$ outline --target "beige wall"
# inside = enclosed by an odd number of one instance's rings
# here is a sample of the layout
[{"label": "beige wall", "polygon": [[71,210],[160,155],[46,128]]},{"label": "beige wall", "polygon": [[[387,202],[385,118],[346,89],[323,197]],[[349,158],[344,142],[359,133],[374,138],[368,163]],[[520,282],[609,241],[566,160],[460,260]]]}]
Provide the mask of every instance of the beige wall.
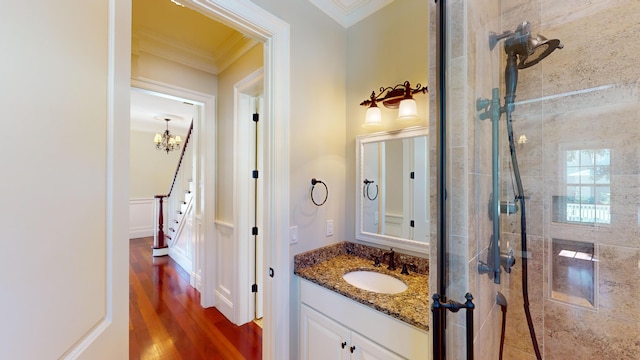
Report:
[{"label": "beige wall", "polygon": [[133,79],[151,79],[163,83],[202,93],[215,95],[217,90],[217,76],[213,74],[190,67],[147,53],[132,53],[131,71]]},{"label": "beige wall", "polygon": [[181,151],[173,151],[167,154],[166,152],[157,150],[153,141],[154,133],[138,131],[131,131],[130,138],[130,198],[152,198],[154,195],[167,194],[180,157]]},{"label": "beige wall", "polygon": [[[345,116],[346,56],[347,46],[345,29],[307,1],[291,0],[274,1],[268,0],[253,1],[291,25],[291,59],[290,156],[290,225],[298,227],[298,243],[290,247],[290,257],[298,253],[333,243],[345,240],[345,210],[344,206],[345,186]],[[309,197],[312,177],[326,182],[329,189],[328,201],[321,207],[314,206]],[[325,236],[326,220],[333,220],[334,235],[330,237]]]},{"label": "beige wall", "polygon": [[234,116],[235,112],[234,105],[234,85],[263,66],[263,47],[260,43],[223,71],[218,77],[217,118],[216,126],[217,133],[216,146],[217,160],[216,193],[217,197],[216,212],[217,219],[233,225],[234,207],[233,199],[234,177]]},{"label": "beige wall", "polygon": [[[38,0],[30,2],[4,3],[1,18],[3,65],[0,71],[0,101],[3,111],[4,153],[0,160],[3,177],[0,196],[9,207],[0,220],[4,239],[0,267],[0,286],[2,290],[0,359],[101,358],[127,358],[128,266],[127,224],[128,170],[128,61],[129,37],[127,31],[129,4],[125,1],[74,1],[62,3]],[[116,35],[108,28],[115,24],[122,26]]]},{"label": "beige wall", "polygon": [[421,120],[403,122],[395,121],[397,110],[382,107],[383,123],[379,128],[362,128],[366,108],[359,105],[363,100],[368,99],[372,91],[379,93],[380,87],[393,86],[408,80],[414,88],[418,83],[431,86],[436,85],[428,79],[428,18],[428,2],[417,0],[403,0],[394,2],[348,29],[347,52],[347,82],[345,127],[346,131],[345,157],[346,161],[346,171],[344,181],[346,188],[346,194],[344,203],[346,224],[345,239],[353,241],[355,234],[355,204],[356,174],[355,141],[357,135],[418,125],[427,126],[428,122],[427,106],[429,96],[424,94],[415,95]]},{"label": "beige wall", "polygon": [[[345,188],[345,140],[346,56],[347,46],[345,29],[307,1],[291,0],[252,0],[290,25],[290,125],[289,129],[290,149],[289,165],[290,203],[289,224],[298,227],[298,243],[290,246],[289,254],[292,263],[294,254],[345,240],[345,210],[344,206]],[[316,207],[310,200],[311,178],[318,178],[327,184],[329,191],[328,199],[322,207]],[[296,358],[298,353],[297,343],[298,308],[292,305],[289,319],[290,335],[290,358]],[[296,304],[298,300],[297,280],[292,276],[289,291],[290,304]],[[334,236],[325,237],[326,220],[333,220]]]}]

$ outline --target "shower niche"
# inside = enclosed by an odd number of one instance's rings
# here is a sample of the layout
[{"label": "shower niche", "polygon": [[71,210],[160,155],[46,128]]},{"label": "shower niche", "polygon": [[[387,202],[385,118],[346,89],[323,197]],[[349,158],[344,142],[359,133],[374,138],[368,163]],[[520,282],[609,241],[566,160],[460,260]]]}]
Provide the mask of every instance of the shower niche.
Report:
[{"label": "shower niche", "polygon": [[590,308],[595,308],[595,296],[596,272],[597,258],[595,252],[595,245],[592,243],[561,239],[552,239],[551,272],[551,298],[563,302]]}]

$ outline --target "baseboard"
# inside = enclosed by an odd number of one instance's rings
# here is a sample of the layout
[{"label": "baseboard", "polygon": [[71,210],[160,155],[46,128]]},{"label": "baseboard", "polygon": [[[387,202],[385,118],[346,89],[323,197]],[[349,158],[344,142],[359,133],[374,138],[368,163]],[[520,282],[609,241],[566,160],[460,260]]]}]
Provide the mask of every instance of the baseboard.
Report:
[{"label": "baseboard", "polygon": [[168,256],[169,254],[169,248],[167,247],[164,247],[160,248],[153,248],[152,251],[152,256],[157,257],[164,256]]},{"label": "baseboard", "polygon": [[153,227],[140,227],[138,228],[130,228],[129,231],[129,237],[130,239],[147,237],[154,236],[154,231]]},{"label": "baseboard", "polygon": [[220,291],[216,290],[215,294],[216,296],[216,308],[230,321],[235,324],[235,320],[234,315],[235,314],[234,309],[233,302],[223,295]]}]

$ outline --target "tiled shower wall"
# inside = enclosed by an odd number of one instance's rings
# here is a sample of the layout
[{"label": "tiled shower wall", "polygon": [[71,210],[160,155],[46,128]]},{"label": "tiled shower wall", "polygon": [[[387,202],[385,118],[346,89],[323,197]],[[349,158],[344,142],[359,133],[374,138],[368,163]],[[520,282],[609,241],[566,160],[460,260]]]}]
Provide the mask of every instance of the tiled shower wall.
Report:
[{"label": "tiled shower wall", "polygon": [[[488,37],[489,32],[499,27],[499,3],[491,0],[458,0],[448,2],[447,81],[447,180],[447,250],[448,254],[447,289],[447,299],[463,302],[465,293],[470,292],[477,307],[474,312],[475,359],[498,359],[500,309],[495,304],[495,297],[499,288],[488,275],[477,275],[478,261],[486,261],[492,230],[488,204],[491,190],[491,122],[478,120],[475,108],[476,97],[490,97],[492,88],[498,86],[500,57],[494,52],[489,52]],[[465,359],[465,311],[449,314],[450,324],[447,328],[447,359]],[[429,264],[436,266],[437,245],[434,232],[432,236],[431,259]],[[436,84],[438,74],[434,65],[436,60],[431,58],[430,84]],[[435,17],[437,13],[434,6],[432,10],[431,38],[435,47]],[[435,194],[431,199],[432,219],[437,219]],[[437,165],[437,149],[433,146],[431,153],[431,164]],[[432,168],[432,184],[436,184],[437,169]],[[437,144],[435,132],[431,131],[431,144]],[[432,114],[431,128],[435,128],[435,114]],[[436,271],[432,271],[432,284],[435,284]]]},{"label": "tiled shower wall", "polygon": [[[640,112],[637,59],[640,54],[640,3],[636,1],[538,1],[502,0],[502,29],[513,29],[525,19],[531,22],[532,32],[561,40],[564,46],[533,67],[520,70],[516,101],[522,101],[514,113],[514,130],[516,138],[523,133],[528,141],[517,147],[527,202],[527,228],[529,244],[529,289],[532,312],[538,339],[545,359],[634,359],[640,354],[640,313],[636,304],[640,293],[640,191]],[[570,149],[610,149],[610,223],[582,224],[560,221],[553,214],[553,199],[567,197],[566,151]],[[551,249],[554,239],[582,242],[593,247],[593,305],[552,296],[552,283],[561,280],[563,269],[552,265],[559,254]],[[507,321],[505,359],[534,359],[522,306],[520,266],[516,266],[504,284],[510,305]],[[520,252],[520,223],[518,215],[507,217],[502,215],[503,238],[509,240],[512,247]],[[503,150],[502,197],[512,197],[507,145]]]},{"label": "tiled shower wall", "polygon": [[[636,1],[458,0],[448,2],[448,141],[448,237],[449,263],[447,296],[460,302],[467,290],[475,296],[475,359],[498,359],[501,312],[495,301],[496,292],[501,291],[509,301],[504,359],[535,359],[523,310],[520,251],[520,215],[501,216],[503,250],[513,249],[518,259],[510,275],[502,273],[502,283],[497,285],[487,276],[477,274],[478,261],[486,261],[492,229],[489,208],[491,189],[491,122],[479,120],[475,109],[476,97],[491,98],[491,88],[500,87],[501,98],[504,93],[503,77],[505,55],[501,42],[490,52],[488,48],[488,33],[513,29],[524,20],[531,22],[532,32],[561,40],[564,46],[537,65],[519,71],[516,109],[513,115],[515,136],[526,135],[527,142],[516,147],[527,200],[528,265],[531,311],[544,359],[635,359],[640,352],[640,312],[637,307],[640,287],[640,107],[637,60],[640,55],[640,2]],[[610,149],[610,200],[611,220],[609,224],[580,224],[558,221],[553,212],[553,200],[567,196],[566,150],[583,148]],[[552,283],[560,276],[558,266],[554,269],[553,239],[583,242],[594,251],[592,305],[552,297]],[[501,120],[501,200],[513,200],[513,189],[504,116]],[[451,317],[448,352],[451,359],[464,359],[464,310]],[[435,59],[431,59],[430,86],[436,85]],[[432,7],[431,39],[435,47],[435,7]],[[431,147],[431,164],[437,164],[436,148]],[[435,266],[437,246],[432,246],[431,263]],[[436,198],[432,197],[432,218],[436,219]],[[436,170],[432,168],[432,184],[436,184]],[[433,113],[430,126],[436,128]],[[432,130],[431,144],[437,144]]]}]

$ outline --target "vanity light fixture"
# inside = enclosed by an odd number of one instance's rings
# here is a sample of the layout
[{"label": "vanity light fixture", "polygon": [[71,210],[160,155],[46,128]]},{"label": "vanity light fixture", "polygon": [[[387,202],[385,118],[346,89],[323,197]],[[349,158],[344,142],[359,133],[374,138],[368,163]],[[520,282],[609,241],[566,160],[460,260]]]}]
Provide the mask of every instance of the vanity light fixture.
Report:
[{"label": "vanity light fixture", "polygon": [[390,87],[381,87],[378,94],[373,90],[369,98],[360,103],[361,106],[368,106],[363,127],[376,126],[381,124],[382,115],[377,103],[381,102],[387,108],[394,109],[398,109],[398,115],[397,120],[414,120],[418,118],[417,109],[417,105],[413,97],[414,94],[421,93],[428,93],[428,88],[418,83],[416,88],[412,88],[408,80],[403,83]]}]

